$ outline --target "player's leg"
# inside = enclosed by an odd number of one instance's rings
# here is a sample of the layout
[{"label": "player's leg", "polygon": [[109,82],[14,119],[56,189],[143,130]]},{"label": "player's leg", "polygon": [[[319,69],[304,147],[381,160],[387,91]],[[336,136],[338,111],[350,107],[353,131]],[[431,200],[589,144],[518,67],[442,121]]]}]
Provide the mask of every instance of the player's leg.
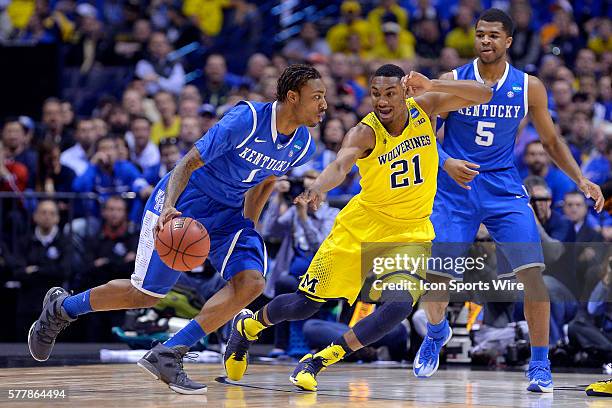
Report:
[{"label": "player's leg", "polygon": [[500,174],[489,174],[487,181],[489,195],[495,195],[495,200],[486,200],[488,216],[484,219],[484,223],[496,244],[497,250],[501,252],[508,264],[507,270],[497,270],[500,278],[516,276],[518,281],[523,283],[525,292],[524,301],[525,317],[529,326],[531,349],[531,359],[528,373],[529,383],[528,390],[535,392],[553,392],[553,384],[548,355],[550,315],[550,303],[548,293],[541,272],[545,266],[539,234],[533,212],[528,205],[528,199],[521,185],[511,177]]},{"label": "player's leg", "polygon": [[47,360],[53,348],[56,339],[60,332],[79,316],[91,312],[152,307],[167,293],[177,280],[180,273],[171,269],[164,264],[153,250],[152,224],[157,216],[148,211],[144,218],[137,254],[136,268],[131,280],[124,279],[114,280],[102,285],[71,296],[65,289],[57,287],[49,289],[43,301],[43,307],[39,319],[34,322],[29,331],[28,342],[30,352],[34,359],[41,361]]},{"label": "player's leg", "polygon": [[375,297],[382,303],[372,313],[356,323],[354,327],[350,329],[324,349],[314,355],[308,354],[302,358],[290,378],[293,384],[304,390],[311,391],[317,391],[317,374],[325,368],[340,361],[352,353],[381,339],[398,325],[411,313],[415,299],[418,299],[422,291],[418,289],[418,279],[407,273],[395,273],[380,279],[382,284],[378,288],[384,288],[387,283],[395,284],[404,282],[413,284],[416,289],[396,289],[400,285],[394,285],[392,289],[384,289]]},{"label": "player's leg", "polygon": [[[436,232],[436,237],[432,246],[432,254],[428,267],[427,279],[431,284],[435,284],[438,289],[428,291],[421,299],[421,305],[427,314],[427,332],[413,362],[413,372],[415,376],[422,378],[430,377],[436,372],[439,366],[439,354],[442,348],[452,338],[452,331],[446,318],[446,310],[449,300],[448,285],[451,279],[463,279],[453,268],[447,268],[443,260],[464,256],[476,236],[480,222],[480,217],[475,212],[470,196],[471,192],[462,189],[443,172],[439,176],[440,185],[435,201],[431,220]],[[475,189],[476,180],[472,183]]]}]

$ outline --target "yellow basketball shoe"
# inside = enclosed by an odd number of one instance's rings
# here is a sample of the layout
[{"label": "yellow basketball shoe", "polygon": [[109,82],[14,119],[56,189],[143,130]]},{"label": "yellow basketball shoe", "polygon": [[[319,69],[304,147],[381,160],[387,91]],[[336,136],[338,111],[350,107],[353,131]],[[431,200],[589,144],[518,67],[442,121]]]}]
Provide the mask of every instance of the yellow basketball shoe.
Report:
[{"label": "yellow basketball shoe", "polygon": [[330,365],[339,361],[347,354],[341,346],[332,344],[315,355],[309,354],[306,355],[300,360],[298,365],[290,377],[290,381],[299,388],[308,391],[317,391],[317,384],[316,375]]},{"label": "yellow basketball shoe", "polygon": [[253,318],[253,312],[247,309],[244,309],[235,316],[232,322],[232,330],[228,340],[227,346],[224,355],[224,366],[227,376],[230,380],[237,381],[243,377],[248,367],[248,350],[250,346],[258,337],[249,335],[245,329],[244,319]]},{"label": "yellow basketball shoe", "polygon": [[593,383],[588,386],[585,391],[588,396],[612,397],[612,378],[607,380]]}]

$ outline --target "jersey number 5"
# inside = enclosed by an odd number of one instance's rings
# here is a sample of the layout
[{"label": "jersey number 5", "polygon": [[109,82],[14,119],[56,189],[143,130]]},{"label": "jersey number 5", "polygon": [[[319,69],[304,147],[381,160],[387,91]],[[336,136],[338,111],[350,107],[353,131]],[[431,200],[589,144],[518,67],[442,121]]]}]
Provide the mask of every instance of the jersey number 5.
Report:
[{"label": "jersey number 5", "polygon": [[[409,176],[404,176],[409,170],[409,164],[407,160],[403,159],[391,163],[390,167],[392,170],[396,170],[391,173],[391,188],[397,188],[406,187],[410,185]],[[413,156],[411,162],[412,160],[414,171],[414,176],[413,185],[417,185],[423,183],[423,179],[421,176],[420,155],[416,154],[418,155]]]},{"label": "jersey number 5", "polygon": [[493,144],[494,134],[490,129],[495,129],[495,122],[478,121],[477,128],[477,132],[476,130],[477,135],[475,139],[476,144],[483,146],[490,146]]}]

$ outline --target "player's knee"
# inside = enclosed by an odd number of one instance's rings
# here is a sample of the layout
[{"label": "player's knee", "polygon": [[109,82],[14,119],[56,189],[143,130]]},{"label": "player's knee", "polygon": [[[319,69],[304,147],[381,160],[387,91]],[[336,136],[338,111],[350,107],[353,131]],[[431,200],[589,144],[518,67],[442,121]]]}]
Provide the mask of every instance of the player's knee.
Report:
[{"label": "player's knee", "polygon": [[134,308],[147,308],[154,307],[160,300],[160,298],[155,297],[142,292],[134,287],[130,287],[128,294],[128,298],[130,299],[131,307]]},{"label": "player's knee", "polygon": [[265,286],[265,280],[261,273],[257,271],[253,270],[248,270],[240,273],[233,278],[232,279],[232,284],[236,287],[236,292],[243,296],[253,299],[262,294]]}]

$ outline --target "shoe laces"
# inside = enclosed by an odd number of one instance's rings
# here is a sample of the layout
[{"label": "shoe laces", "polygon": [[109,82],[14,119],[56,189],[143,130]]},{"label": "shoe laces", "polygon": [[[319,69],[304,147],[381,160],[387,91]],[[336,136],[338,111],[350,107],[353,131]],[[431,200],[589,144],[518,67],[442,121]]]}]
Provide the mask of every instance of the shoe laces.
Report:
[{"label": "shoe laces", "polygon": [[548,363],[543,361],[532,361],[529,366],[528,370],[525,374],[527,378],[540,380],[543,379],[547,379],[550,371],[550,367]]},{"label": "shoe laces", "polygon": [[175,360],[179,368],[177,375],[177,382],[183,382],[190,381],[188,376],[184,369],[184,360],[185,358],[192,361],[196,361],[198,357],[198,353],[194,352],[188,352],[184,354],[177,352],[175,355]]},{"label": "shoe laces", "polygon": [[436,353],[436,344],[435,339],[429,336],[426,336],[424,340],[420,350],[420,354],[421,360],[429,361]]},{"label": "shoe laces", "polygon": [[230,337],[228,347],[229,345],[230,349],[234,354],[234,361],[243,361],[245,357],[251,342],[242,332],[236,327],[232,333]]},{"label": "shoe laces", "polygon": [[325,368],[325,364],[327,363],[327,359],[325,359],[321,357],[313,357],[310,361],[306,362],[305,366],[303,370],[305,372],[309,373],[315,377],[321,370]]},{"label": "shoe laces", "polygon": [[[48,344],[51,344],[60,332],[70,324],[70,321],[64,319],[56,314],[50,313],[48,309],[46,312],[46,319],[39,320],[40,328],[38,332],[38,336],[40,340]],[[53,322],[49,325],[48,322]]]}]

